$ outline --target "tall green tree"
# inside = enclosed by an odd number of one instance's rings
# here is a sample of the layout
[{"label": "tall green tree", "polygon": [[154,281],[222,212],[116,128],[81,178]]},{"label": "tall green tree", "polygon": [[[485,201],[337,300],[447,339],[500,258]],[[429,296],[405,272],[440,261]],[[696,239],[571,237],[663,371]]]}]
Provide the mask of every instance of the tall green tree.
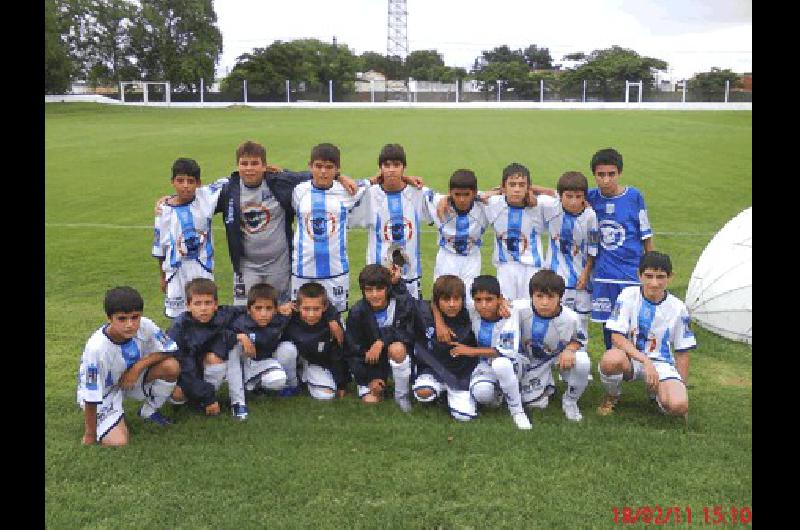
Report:
[{"label": "tall green tree", "polygon": [[701,101],[723,101],[724,99],[726,81],[730,81],[730,89],[740,86],[740,75],[728,69],[721,69],[713,66],[710,71],[696,74],[688,82],[687,88],[693,92],[693,99]]},{"label": "tall green tree", "polygon": [[525,61],[532,70],[553,70],[552,57],[548,48],[539,48],[536,44],[531,44],[524,50],[523,54]]},{"label": "tall green tree", "polygon": [[667,69],[668,63],[660,59],[641,56],[635,51],[616,46],[606,49],[596,50],[587,56],[585,63],[567,72],[563,77],[564,89],[571,93],[581,93],[583,80],[587,80],[594,90],[598,91],[605,101],[624,100],[625,81],[642,81],[644,93],[654,90],[655,71]]},{"label": "tall green tree", "polygon": [[55,0],[45,0],[45,94],[58,94],[67,92],[70,87],[74,67],[69,55],[68,45],[65,38],[61,38],[65,28],[59,10],[59,3]]}]

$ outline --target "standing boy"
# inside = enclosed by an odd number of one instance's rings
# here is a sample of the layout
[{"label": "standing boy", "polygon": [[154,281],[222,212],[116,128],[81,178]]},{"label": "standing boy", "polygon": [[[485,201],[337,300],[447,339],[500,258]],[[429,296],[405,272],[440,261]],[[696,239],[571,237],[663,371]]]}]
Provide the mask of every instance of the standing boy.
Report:
[{"label": "standing boy", "polygon": [[696,348],[696,339],[690,327],[690,317],[683,302],[668,292],[667,288],[672,278],[672,266],[669,255],[654,251],[644,253],[638,268],[641,285],[626,287],[620,294],[606,325],[611,332],[614,346],[603,355],[599,367],[601,381],[606,390],[604,401],[598,409],[598,415],[611,415],[619,399],[621,381],[645,380],[649,392],[653,395],[662,411],[669,415],[686,416],[688,412],[688,396],[686,388],[689,368],[689,350]]},{"label": "standing boy", "polygon": [[172,424],[158,410],[172,393],[181,369],[174,355],[178,347],[154,322],[142,315],[144,302],[140,294],[131,287],[117,287],[106,292],[103,305],[109,321],[91,335],[83,351],[78,375],[77,402],[84,412],[84,432],[82,443],[86,445],[98,443],[104,446],[127,445],[129,435],[124,416],[123,399],[130,398],[144,402],[137,414],[145,420],[160,425]]}]

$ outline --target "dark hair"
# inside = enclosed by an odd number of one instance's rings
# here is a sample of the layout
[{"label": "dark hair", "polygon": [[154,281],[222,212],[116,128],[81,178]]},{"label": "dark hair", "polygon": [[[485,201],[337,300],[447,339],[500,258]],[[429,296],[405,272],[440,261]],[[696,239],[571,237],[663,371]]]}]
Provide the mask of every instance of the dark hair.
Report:
[{"label": "dark hair", "polygon": [[266,148],[261,144],[248,140],[239,145],[236,150],[236,159],[237,165],[241,158],[245,156],[252,157],[259,157],[264,164],[266,164]]},{"label": "dark hair", "polygon": [[499,282],[495,276],[489,275],[478,275],[473,281],[470,292],[473,299],[478,292],[486,292],[493,295],[501,296],[501,290]]},{"label": "dark hair", "polygon": [[621,154],[613,148],[600,149],[595,153],[591,160],[590,167],[593,175],[595,172],[596,165],[612,165],[616,166],[619,173],[622,173],[623,167],[623,159]]},{"label": "dark hair", "polygon": [[454,275],[446,274],[438,277],[434,282],[432,292],[432,300],[434,304],[438,304],[438,301],[443,297],[452,297],[457,296],[462,298],[462,301],[465,297],[466,291],[465,285],[462,279]]},{"label": "dark hair", "polygon": [[206,278],[194,278],[185,285],[185,292],[187,303],[191,301],[193,295],[212,295],[216,302],[218,299],[218,292],[216,284],[213,280]]},{"label": "dark hair", "polygon": [[299,287],[297,293],[297,298],[298,304],[301,300],[301,298],[322,298],[324,304],[327,304],[328,298],[324,287],[319,282],[309,282]]},{"label": "dark hair", "polygon": [[672,274],[672,265],[670,257],[667,254],[656,251],[650,251],[644,253],[641,258],[638,268],[639,274],[643,273],[647,269],[651,269],[659,271],[663,271],[670,275]]},{"label": "dark hair", "polygon": [[364,289],[368,286],[389,289],[391,285],[391,275],[388,269],[378,264],[368,264],[363,268],[358,277],[359,286],[363,294]]},{"label": "dark hair", "polygon": [[248,292],[247,301],[247,308],[249,308],[259,299],[264,299],[271,300],[276,306],[278,296],[277,289],[268,283],[257,283],[252,286]]},{"label": "dark hair", "polygon": [[449,182],[449,189],[471,189],[477,192],[477,179],[474,172],[468,169],[458,169],[451,175]]},{"label": "dark hair", "polygon": [[504,186],[507,180],[510,176],[519,174],[525,176],[529,186],[531,183],[531,178],[529,169],[525,166],[515,162],[513,162],[507,166],[503,169],[502,176],[502,185]]},{"label": "dark hair", "polygon": [[333,162],[338,169],[340,166],[340,152],[337,146],[329,143],[321,143],[312,148],[310,156],[310,162],[318,161],[324,161]]},{"label": "dark hair", "polygon": [[179,175],[185,175],[195,177],[199,182],[200,180],[201,170],[198,164],[195,160],[188,158],[177,158],[172,165],[172,174],[171,179],[174,180]]},{"label": "dark hair", "polygon": [[547,269],[542,269],[533,275],[529,282],[529,293],[532,298],[535,292],[540,292],[546,294],[556,294],[562,298],[565,291],[565,283],[563,278],[554,271]]},{"label": "dark hair", "polygon": [[378,166],[380,167],[384,162],[391,161],[397,161],[401,162],[403,166],[407,166],[405,150],[400,144],[385,144],[381,150],[378,159]]},{"label": "dark hair", "polygon": [[557,190],[559,197],[566,191],[583,191],[586,195],[588,192],[588,180],[581,172],[575,171],[567,171],[560,176],[557,183]]},{"label": "dark hair", "polygon": [[106,291],[104,299],[104,310],[109,318],[116,313],[127,313],[135,311],[143,311],[144,302],[139,292],[132,287],[124,286],[119,286]]}]

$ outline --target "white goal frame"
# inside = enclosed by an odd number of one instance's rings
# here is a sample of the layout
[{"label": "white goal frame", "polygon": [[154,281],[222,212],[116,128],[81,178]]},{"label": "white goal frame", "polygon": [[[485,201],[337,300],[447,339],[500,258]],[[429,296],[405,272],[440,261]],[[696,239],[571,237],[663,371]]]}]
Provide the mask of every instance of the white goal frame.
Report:
[{"label": "white goal frame", "polygon": [[170,104],[170,97],[171,87],[170,82],[158,82],[136,81],[122,81],[120,84],[120,99],[122,103],[125,103],[124,90],[125,86],[129,85],[138,86],[143,88],[143,101],[145,104],[149,103],[148,90],[149,85],[163,85],[165,88],[165,102]]}]

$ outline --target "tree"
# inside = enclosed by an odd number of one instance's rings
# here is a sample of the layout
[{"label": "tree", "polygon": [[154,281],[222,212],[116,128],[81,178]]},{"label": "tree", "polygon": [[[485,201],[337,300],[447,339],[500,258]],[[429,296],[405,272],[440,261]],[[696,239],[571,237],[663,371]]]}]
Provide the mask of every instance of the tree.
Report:
[{"label": "tree", "polygon": [[540,48],[536,45],[532,44],[525,49],[523,53],[525,61],[532,70],[552,70],[553,68],[551,55],[548,48]]},{"label": "tree", "polygon": [[740,75],[728,69],[721,69],[713,66],[710,71],[696,74],[689,82],[688,86],[694,93],[694,100],[705,101],[723,101],[724,99],[726,81],[730,81],[730,88],[734,88],[740,86]]},{"label": "tree", "polygon": [[45,94],[58,94],[68,92],[74,68],[70,59],[66,39],[62,38],[64,31],[64,25],[60,16],[58,3],[54,0],[45,0]]},{"label": "tree", "polygon": [[625,81],[642,81],[644,93],[654,90],[654,71],[667,69],[667,62],[659,59],[641,56],[633,50],[612,46],[611,48],[593,51],[586,59],[585,63],[567,72],[563,77],[564,89],[569,92],[580,93],[584,79],[602,95],[603,100],[610,101],[624,99]]},{"label": "tree", "polygon": [[538,86],[535,87],[529,75],[530,69],[522,50],[512,50],[506,45],[502,45],[491,50],[482,52],[481,56],[476,59],[473,69],[473,76],[481,83],[482,91],[488,96],[488,92],[493,90],[498,79],[502,82],[504,89],[514,92],[518,97],[528,99],[532,97],[534,92],[538,90]]}]

